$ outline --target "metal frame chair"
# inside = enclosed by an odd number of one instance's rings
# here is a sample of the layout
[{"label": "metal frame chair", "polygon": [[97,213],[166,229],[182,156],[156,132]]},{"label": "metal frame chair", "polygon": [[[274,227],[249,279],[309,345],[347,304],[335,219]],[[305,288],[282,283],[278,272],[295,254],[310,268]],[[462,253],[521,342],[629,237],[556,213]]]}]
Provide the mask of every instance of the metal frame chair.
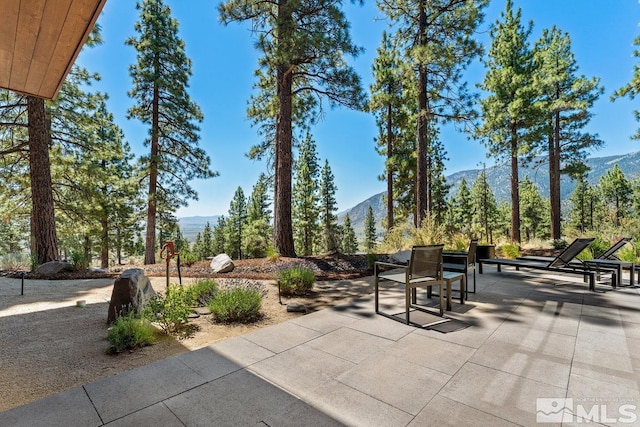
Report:
[{"label": "metal frame chair", "polygon": [[[439,314],[443,317],[443,286],[444,282],[443,277],[442,255],[443,245],[413,246],[408,266],[404,265],[382,262],[376,262],[374,266],[375,286],[375,313],[397,320],[397,318],[379,310],[379,285],[381,281],[388,281],[397,284],[403,284],[405,289],[405,318],[406,324],[410,324],[410,309],[414,308],[431,314],[431,311],[418,306],[416,302],[418,287],[425,287],[430,290],[434,287],[440,287],[438,292],[439,298]],[[383,268],[391,268],[391,271],[382,271]]]}]

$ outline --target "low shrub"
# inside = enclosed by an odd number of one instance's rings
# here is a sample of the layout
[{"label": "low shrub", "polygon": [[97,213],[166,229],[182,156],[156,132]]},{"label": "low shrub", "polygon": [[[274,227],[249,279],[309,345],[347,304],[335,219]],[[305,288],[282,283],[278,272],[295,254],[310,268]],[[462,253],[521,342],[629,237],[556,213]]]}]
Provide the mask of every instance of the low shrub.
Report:
[{"label": "low shrub", "polygon": [[192,285],[186,288],[186,290],[189,295],[189,302],[191,306],[207,306],[210,300],[214,298],[219,289],[218,283],[211,279],[203,279],[197,281]]},{"label": "low shrub", "polygon": [[31,259],[29,253],[17,252],[7,253],[0,256],[0,269],[5,270],[10,270],[14,271],[19,270],[26,270],[30,268],[31,264]]},{"label": "low shrub", "polygon": [[155,328],[151,325],[147,319],[139,317],[132,312],[126,315],[118,317],[109,329],[107,337],[110,345],[107,349],[107,354],[115,354],[120,353],[126,350],[133,350],[137,348],[152,345],[155,341]]},{"label": "low shrub", "polygon": [[575,257],[578,259],[584,261],[593,259],[594,257],[592,250],[591,251],[590,247],[588,247],[586,248]]},{"label": "low shrub", "polygon": [[188,323],[188,317],[191,311],[191,294],[187,289],[180,285],[171,284],[167,289],[165,294],[159,293],[149,301],[145,309],[145,316],[153,322],[158,324],[166,334],[176,334],[180,333]]},{"label": "low shrub", "polygon": [[551,241],[551,245],[554,249],[559,250],[564,249],[566,248],[568,244],[566,240],[562,239],[555,239]]},{"label": "low shrub", "polygon": [[514,259],[522,255],[519,248],[517,244],[511,243],[505,243],[507,244],[503,244],[500,248],[498,248],[500,252],[502,257],[510,259]]},{"label": "low shrub", "polygon": [[89,266],[89,261],[86,255],[83,251],[76,250],[72,250],[71,255],[70,253],[71,263],[75,269],[86,270]]},{"label": "low shrub", "polygon": [[190,252],[185,252],[180,255],[180,259],[181,263],[188,267],[190,267],[199,260],[198,259],[197,257],[194,253]]},{"label": "low shrub", "polygon": [[378,261],[378,255],[374,253],[367,253],[366,257],[367,259],[367,264],[370,269],[374,267],[376,261]]},{"label": "low shrub", "polygon": [[261,311],[262,295],[258,290],[239,286],[220,290],[214,298],[209,302],[208,307],[211,312],[213,321],[220,323],[228,323],[237,322],[246,323],[258,320],[262,317]]},{"label": "low shrub", "polygon": [[590,249],[592,255],[598,256],[608,249],[610,247],[610,243],[599,237],[598,238],[597,236],[593,242],[589,244],[588,249]]},{"label": "low shrub", "polygon": [[306,267],[290,267],[279,271],[277,278],[280,284],[280,291],[282,296],[306,295],[312,288],[315,281],[315,275],[312,270]]},{"label": "low shrub", "polygon": [[637,249],[632,245],[627,244],[627,245],[621,248],[618,252],[619,259],[622,261],[633,262],[637,264],[639,260],[638,255]]},{"label": "low shrub", "polygon": [[279,260],[280,256],[279,252],[274,248],[272,247],[268,247],[267,250],[267,257],[270,261],[275,262]]}]

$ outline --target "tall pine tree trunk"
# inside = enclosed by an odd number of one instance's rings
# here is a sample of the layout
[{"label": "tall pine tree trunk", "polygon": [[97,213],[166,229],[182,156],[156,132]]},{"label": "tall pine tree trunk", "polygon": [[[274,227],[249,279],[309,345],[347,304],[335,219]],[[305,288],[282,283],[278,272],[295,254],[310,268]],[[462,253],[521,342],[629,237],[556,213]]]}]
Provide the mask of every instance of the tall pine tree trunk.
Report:
[{"label": "tall pine tree trunk", "polygon": [[514,125],[512,128],[511,141],[511,238],[513,242],[521,243],[520,224],[519,190],[518,153],[518,149],[517,130]]},{"label": "tall pine tree trunk", "polygon": [[561,214],[560,183],[560,121],[559,112],[555,112],[553,120],[553,134],[549,141],[549,164],[550,192],[550,202],[551,238],[558,241],[561,237]]},{"label": "tall pine tree trunk", "polygon": [[29,151],[30,174],[31,184],[32,208],[31,216],[32,244],[33,253],[37,259],[39,265],[59,258],[57,242],[52,184],[49,151],[50,135],[45,110],[44,100],[33,96],[27,96]]},{"label": "tall pine tree trunk", "polygon": [[[155,234],[156,228],[157,202],[157,188],[159,149],[159,91],[157,85],[154,84],[152,107],[151,151],[150,160],[149,183],[147,217],[147,222],[144,264],[155,264],[155,256],[156,238]],[[156,53],[156,71],[159,70],[158,58]]]},{"label": "tall pine tree trunk", "polygon": [[101,218],[101,261],[101,268],[109,268],[109,247],[108,224],[108,216],[106,211],[103,211]]},{"label": "tall pine tree trunk", "polygon": [[[418,71],[418,131],[417,149],[416,153],[417,157],[416,186],[416,211],[414,223],[418,228],[428,213],[427,188],[428,173],[426,160],[427,154],[427,134],[428,130],[427,121],[427,94],[426,90],[427,76],[427,71],[424,65],[420,63]],[[419,44],[424,47],[427,43],[426,36],[426,22],[425,0],[421,0],[419,14]]]},{"label": "tall pine tree trunk", "polygon": [[[393,170],[392,166],[393,150],[393,125],[392,120],[393,114],[391,102],[387,106],[387,230],[391,230],[394,225],[394,211],[393,213],[394,205],[393,180]],[[390,84],[387,92],[391,95],[392,89]]]},{"label": "tall pine tree trunk", "polygon": [[[277,95],[279,102],[279,113],[277,118],[276,131],[275,164],[274,221],[274,244],[280,255],[287,257],[295,257],[295,252],[292,225],[292,211],[291,206],[292,184],[292,111],[293,96],[292,91],[293,80],[291,63],[284,63],[276,66],[277,80]],[[286,44],[290,42],[293,29],[293,18],[288,0],[278,0],[278,21],[277,32],[280,43],[284,44],[283,51],[288,52]]]}]

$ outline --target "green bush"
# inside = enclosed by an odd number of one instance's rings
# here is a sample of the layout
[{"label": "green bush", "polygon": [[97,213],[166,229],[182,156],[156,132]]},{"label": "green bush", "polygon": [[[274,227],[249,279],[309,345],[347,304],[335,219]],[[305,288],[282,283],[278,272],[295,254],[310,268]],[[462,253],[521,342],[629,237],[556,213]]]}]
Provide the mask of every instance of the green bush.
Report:
[{"label": "green bush", "polygon": [[128,350],[133,350],[137,348],[152,345],[155,341],[155,330],[148,320],[131,313],[127,315],[118,317],[109,329],[107,337],[110,345],[107,350],[107,354],[116,354]]},{"label": "green bush", "polygon": [[584,261],[593,259],[594,257],[592,250],[591,251],[590,247],[587,247],[576,256],[577,259]]},{"label": "green bush", "polygon": [[636,248],[632,245],[626,245],[618,251],[618,255],[620,260],[623,261],[633,262],[637,264],[639,260],[638,259],[638,254]]},{"label": "green bush", "polygon": [[562,239],[555,239],[551,241],[551,245],[554,249],[559,250],[564,249],[566,248],[568,244],[566,240]]},{"label": "green bush", "polygon": [[375,264],[376,261],[378,261],[378,257],[377,254],[373,253],[367,253],[367,256],[366,254],[368,268],[373,268]]},{"label": "green bush", "polygon": [[511,243],[507,243],[503,245],[499,248],[503,258],[514,259],[522,255],[518,246],[518,245]]},{"label": "green bush", "polygon": [[280,291],[282,296],[302,295],[306,295],[312,288],[315,281],[315,275],[311,269],[304,267],[290,267],[279,271],[277,278],[280,284]]},{"label": "green bush", "polygon": [[198,261],[197,257],[194,253],[190,252],[185,252],[180,255],[180,262],[188,267],[192,266],[194,263]]},{"label": "green bush", "polygon": [[86,256],[84,252],[76,250],[72,250],[71,255],[70,253],[71,263],[76,269],[84,270],[87,269],[89,265],[89,261]]},{"label": "green bush", "polygon": [[212,314],[213,321],[221,323],[241,322],[245,323],[259,320],[262,316],[260,311],[262,300],[262,296],[259,290],[239,286],[220,290],[214,298],[209,302],[208,307]]},{"label": "green bush", "polygon": [[158,324],[166,334],[176,333],[177,334],[182,332],[188,322],[188,317],[191,311],[191,295],[189,291],[181,285],[172,284],[167,290],[166,294],[159,293],[149,301],[145,309],[145,316],[153,322]]},{"label": "green bush", "polygon": [[186,288],[186,290],[189,295],[189,304],[192,306],[207,306],[210,300],[214,298],[219,289],[218,283],[211,279],[203,279],[197,281],[192,285]]},{"label": "green bush", "polygon": [[608,249],[610,247],[610,243],[599,237],[596,237],[594,241],[590,244],[589,243],[588,249],[590,249],[592,255],[598,256]]}]

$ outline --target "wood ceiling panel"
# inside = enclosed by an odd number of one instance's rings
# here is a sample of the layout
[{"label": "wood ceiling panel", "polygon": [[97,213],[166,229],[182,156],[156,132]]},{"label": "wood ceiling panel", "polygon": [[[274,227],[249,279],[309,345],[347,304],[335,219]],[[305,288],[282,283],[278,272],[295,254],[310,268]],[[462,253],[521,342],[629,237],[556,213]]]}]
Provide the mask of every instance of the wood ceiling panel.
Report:
[{"label": "wood ceiling panel", "polygon": [[15,43],[16,32],[18,21],[20,0],[7,0],[3,6],[3,12],[2,25],[0,25],[0,68],[3,72],[0,72],[0,87],[8,87],[10,78],[10,72],[4,72],[10,70],[13,58],[13,54]]},{"label": "wood ceiling panel", "polygon": [[2,0],[2,11],[0,15],[0,87],[28,94],[51,99],[55,97],[92,29],[106,0]]},{"label": "wood ceiling panel", "polygon": [[46,76],[51,61],[63,27],[66,21],[71,4],[71,0],[59,0],[54,2],[50,1],[47,2],[43,13],[47,18],[46,24],[41,26],[34,52],[33,59],[30,67],[25,85],[25,91],[29,93],[38,93]]},{"label": "wood ceiling panel", "polygon": [[33,56],[40,29],[40,25],[43,19],[43,13],[45,4],[45,0],[36,0],[32,1],[24,0],[20,4],[18,23],[15,40],[13,58],[10,73],[10,86],[24,88]]},{"label": "wood ceiling panel", "polygon": [[[69,10],[69,15],[74,19],[67,19],[64,24],[59,37],[52,60],[49,63],[47,74],[60,75],[63,77],[57,81],[53,79],[48,79],[44,81],[40,91],[46,93],[58,92],[64,82],[64,78],[71,69],[77,55],[81,49],[93,26],[92,19],[96,5],[94,0],[74,0]],[[69,52],[73,53],[73,59],[69,61]],[[82,38],[83,43],[78,45],[78,38]]]}]

